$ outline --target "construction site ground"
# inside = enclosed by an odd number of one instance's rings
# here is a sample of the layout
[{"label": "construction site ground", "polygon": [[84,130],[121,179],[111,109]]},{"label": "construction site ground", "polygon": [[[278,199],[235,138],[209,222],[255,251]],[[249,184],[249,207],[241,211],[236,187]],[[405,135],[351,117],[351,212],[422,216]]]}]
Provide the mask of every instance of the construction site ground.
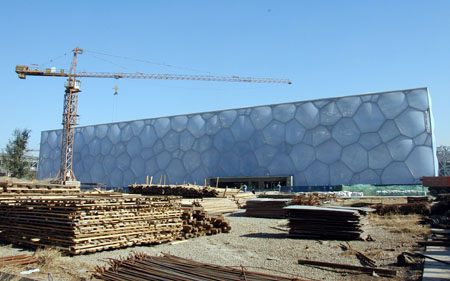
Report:
[{"label": "construction site ground", "polygon": [[[42,257],[42,262],[21,267],[0,268],[0,272],[7,272],[38,280],[50,280],[49,273],[54,280],[88,280],[94,267],[98,265],[105,265],[108,258],[115,258],[124,257],[135,251],[155,255],[162,253],[167,253],[201,262],[237,267],[244,266],[249,270],[266,272],[263,268],[270,269],[272,273],[282,275],[291,274],[296,277],[308,280],[382,280],[386,278],[359,273],[352,273],[346,270],[299,265],[296,260],[304,259],[362,266],[355,254],[342,248],[347,244],[342,241],[310,240],[288,238],[286,230],[288,221],[284,219],[270,219],[246,217],[244,209],[226,216],[231,222],[233,232],[195,238],[180,242],[134,247],[76,256],[66,256],[53,249],[38,250],[35,256]],[[372,227],[369,232],[374,241],[349,241],[351,247],[364,253],[375,260],[380,267],[397,270],[397,277],[388,279],[393,280],[421,280],[422,263],[408,267],[399,267],[395,265],[397,256],[405,251],[416,250],[417,241],[428,233],[428,228],[420,224],[420,216],[414,215],[393,215],[385,216],[371,215],[370,220]],[[34,250],[22,248],[16,245],[0,244],[0,257],[23,254],[33,254]],[[28,275],[21,275],[20,272],[37,268],[41,271]]]}]

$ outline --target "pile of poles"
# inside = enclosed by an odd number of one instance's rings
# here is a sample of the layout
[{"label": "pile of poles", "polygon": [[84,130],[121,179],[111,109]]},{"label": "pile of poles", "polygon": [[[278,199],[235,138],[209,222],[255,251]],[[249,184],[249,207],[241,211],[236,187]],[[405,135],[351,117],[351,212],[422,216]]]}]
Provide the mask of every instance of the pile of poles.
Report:
[{"label": "pile of poles", "polygon": [[146,280],[196,281],[201,280],[222,280],[226,281],[230,280],[267,281],[273,281],[278,280],[282,281],[293,280],[301,280],[299,279],[273,275],[269,274],[249,271],[243,266],[236,268],[196,262],[192,260],[165,254],[162,256],[150,256],[143,254],[134,254],[124,260],[110,259],[109,261],[110,267],[97,267],[93,275],[96,279],[111,281],[120,281],[127,280],[131,281]]},{"label": "pile of poles", "polygon": [[231,227],[229,222],[221,215],[210,215],[205,211],[203,207],[194,204],[189,206],[183,205],[182,210],[183,208],[182,220],[183,218],[183,238],[192,238],[207,235],[211,235],[221,233],[227,233],[231,231]]},{"label": "pile of poles", "polygon": [[13,196],[9,195],[9,199],[3,198],[0,202],[0,239],[2,240],[34,247],[54,246],[71,254],[79,254],[129,246],[170,241],[179,238],[182,225],[180,199],[176,197],[145,197],[138,195],[115,194],[106,194],[91,195],[41,196]]}]

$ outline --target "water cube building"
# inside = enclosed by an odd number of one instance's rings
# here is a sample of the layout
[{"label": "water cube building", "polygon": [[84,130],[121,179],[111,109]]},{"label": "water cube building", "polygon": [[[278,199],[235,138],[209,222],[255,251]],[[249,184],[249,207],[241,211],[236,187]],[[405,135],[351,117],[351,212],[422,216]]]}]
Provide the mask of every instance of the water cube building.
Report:
[{"label": "water cube building", "polygon": [[[437,166],[430,95],[427,88],[412,89],[252,107],[104,124],[76,128],[73,168],[78,180],[82,182],[98,182],[113,186],[126,186],[133,183],[144,183],[147,175],[158,179],[164,174],[167,184],[187,182],[202,184],[205,178],[247,178],[286,179],[285,184],[297,186],[324,186],[344,184],[420,184],[419,177],[437,175]],[[55,177],[59,169],[61,138],[61,130],[42,131],[38,178]]]}]

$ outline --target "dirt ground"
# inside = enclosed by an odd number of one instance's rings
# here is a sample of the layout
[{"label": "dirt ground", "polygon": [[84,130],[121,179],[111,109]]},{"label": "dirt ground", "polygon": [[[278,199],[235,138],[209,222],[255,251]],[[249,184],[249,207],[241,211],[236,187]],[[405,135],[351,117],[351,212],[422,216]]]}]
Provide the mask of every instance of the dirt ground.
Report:
[{"label": "dirt ground", "polygon": [[[397,256],[402,252],[414,250],[418,240],[428,233],[429,229],[419,224],[420,217],[416,215],[409,215],[405,216],[397,215],[385,216],[371,215],[370,220],[372,226],[369,232],[374,241],[349,241],[350,245],[355,249],[364,253],[375,260],[380,267],[398,270],[397,278],[374,277],[366,274],[351,273],[350,271],[302,265],[297,264],[297,259],[303,259],[357,265],[362,265],[355,255],[343,249],[343,241],[308,240],[287,238],[285,230],[288,221],[283,219],[267,219],[246,217],[244,211],[240,209],[237,213],[227,215],[232,227],[232,233],[200,237],[171,245],[171,243],[127,248],[71,257],[65,256],[53,249],[36,250],[36,256],[41,257],[41,263],[14,268],[0,268],[0,271],[17,274],[26,270],[40,268],[39,272],[20,276],[41,280],[89,280],[91,272],[95,266],[105,265],[108,258],[117,258],[124,257],[135,251],[155,255],[162,253],[168,253],[202,262],[231,266],[246,266],[249,271],[266,271],[262,268],[272,269],[272,273],[313,280],[420,280],[422,267],[421,263],[410,267],[399,267],[395,265]],[[21,254],[34,254],[33,250],[25,249],[15,245],[0,244],[0,257]]]}]

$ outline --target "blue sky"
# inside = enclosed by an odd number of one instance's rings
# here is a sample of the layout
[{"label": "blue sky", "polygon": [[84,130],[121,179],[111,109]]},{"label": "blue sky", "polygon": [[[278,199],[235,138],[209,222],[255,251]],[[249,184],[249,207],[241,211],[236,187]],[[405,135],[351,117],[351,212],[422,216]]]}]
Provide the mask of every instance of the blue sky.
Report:
[{"label": "blue sky", "polygon": [[[78,45],[87,51],[79,57],[78,70],[92,71],[232,75],[260,77],[291,78],[293,85],[285,85],[184,81],[83,79],[79,102],[80,125],[86,125],[233,108],[428,86],[432,98],[436,141],[437,145],[450,145],[450,132],[448,128],[450,99],[450,1],[317,1],[82,1],[10,1],[2,3],[0,14],[2,37],[0,48],[0,95],[1,99],[0,124],[0,148],[4,148],[14,128],[28,128],[32,130],[30,147],[38,150],[41,131],[60,128],[64,88],[62,78],[32,77],[20,81],[13,69],[18,64],[38,64],[42,67],[69,68],[71,59],[71,50]],[[115,85],[119,86],[119,96],[113,96]]]}]

